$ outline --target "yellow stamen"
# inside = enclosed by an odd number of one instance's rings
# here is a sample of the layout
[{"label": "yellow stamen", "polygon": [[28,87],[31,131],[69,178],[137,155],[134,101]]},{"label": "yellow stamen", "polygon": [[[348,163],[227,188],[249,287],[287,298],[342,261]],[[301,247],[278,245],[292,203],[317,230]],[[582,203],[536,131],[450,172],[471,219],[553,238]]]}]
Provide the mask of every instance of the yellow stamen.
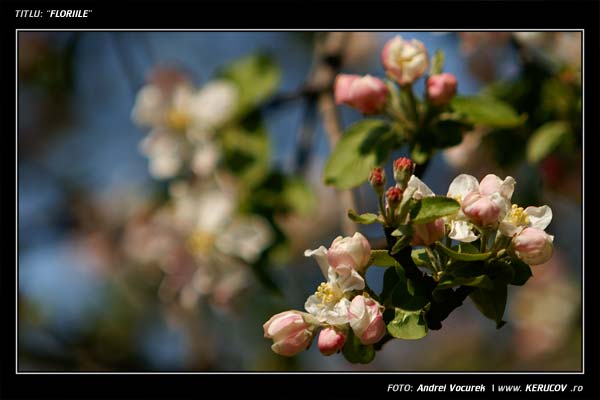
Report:
[{"label": "yellow stamen", "polygon": [[523,208],[518,206],[517,204],[513,204],[511,209],[509,218],[512,223],[517,226],[525,226],[530,224],[530,221],[527,214]]},{"label": "yellow stamen", "polygon": [[167,117],[168,123],[171,128],[181,131],[185,130],[188,125],[190,121],[189,115],[177,109],[173,109],[169,111]]},{"label": "yellow stamen", "polygon": [[337,302],[342,296],[342,292],[338,289],[333,287],[328,283],[321,283],[317,289],[315,293],[316,297],[321,300],[322,304]]},{"label": "yellow stamen", "polygon": [[197,254],[205,254],[209,253],[213,246],[215,241],[215,235],[207,232],[201,231],[195,231],[187,240],[186,244],[188,249],[191,252]]}]

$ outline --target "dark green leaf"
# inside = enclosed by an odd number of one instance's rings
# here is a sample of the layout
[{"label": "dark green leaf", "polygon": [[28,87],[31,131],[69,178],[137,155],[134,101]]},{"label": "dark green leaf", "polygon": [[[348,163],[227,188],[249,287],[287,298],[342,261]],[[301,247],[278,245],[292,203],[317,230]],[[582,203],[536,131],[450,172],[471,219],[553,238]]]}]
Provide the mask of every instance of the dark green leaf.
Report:
[{"label": "dark green leaf", "polygon": [[435,288],[440,290],[460,286],[466,286],[479,287],[487,289],[493,289],[493,283],[487,275],[481,275],[473,277],[454,276],[450,274],[443,277]]},{"label": "dark green leaf", "polygon": [[436,242],[436,248],[445,254],[449,257],[455,260],[464,261],[482,261],[487,259],[491,256],[492,252],[480,253],[468,253],[470,252],[461,253],[448,248],[439,242]]},{"label": "dark green leaf", "polygon": [[420,339],[426,336],[428,330],[423,311],[412,312],[403,310],[399,308],[395,308],[395,318],[387,324],[387,331],[394,337],[400,339],[413,340]]},{"label": "dark green leaf", "polygon": [[454,146],[462,142],[463,137],[463,133],[469,125],[465,125],[462,121],[445,120],[434,123],[430,128],[434,138],[436,147],[443,148]]},{"label": "dark green leaf", "polygon": [[273,58],[264,54],[254,54],[237,60],[230,64],[217,75],[221,78],[226,79],[231,81],[238,86],[239,94],[239,100],[238,104],[237,115],[244,115],[263,102],[274,93],[278,86],[281,78],[281,70]]},{"label": "dark green leaf", "polygon": [[390,267],[385,270],[383,281],[383,288],[380,297],[384,304],[392,301],[392,294],[396,286],[400,282],[400,277],[395,267]]},{"label": "dark green leaf", "polygon": [[241,182],[249,187],[253,187],[255,184],[263,179],[268,171],[270,146],[268,134],[260,116],[253,114],[238,125],[230,126],[223,130],[220,136],[224,154],[224,162],[230,171],[238,176]]},{"label": "dark green leaf", "polygon": [[542,160],[554,150],[556,149],[566,136],[567,137],[570,133],[570,127],[568,123],[564,121],[553,121],[545,124],[538,128],[531,136],[527,144],[527,160],[532,163],[536,163]]},{"label": "dark green leaf", "polygon": [[369,262],[369,265],[375,265],[385,267],[394,266],[399,266],[398,262],[393,258],[389,255],[387,250],[371,250],[371,254]]},{"label": "dark green leaf", "polygon": [[507,263],[495,261],[492,261],[489,266],[489,275],[495,282],[500,281],[506,283],[511,282],[514,278],[515,274],[513,268]]},{"label": "dark green leaf", "polygon": [[493,272],[505,281],[512,285],[521,286],[525,284],[532,275],[531,267],[525,263],[517,259],[508,258],[494,262],[491,266]]},{"label": "dark green leaf", "polygon": [[402,267],[395,268],[398,279],[391,293],[391,303],[395,306],[399,307],[405,310],[414,311],[423,309],[429,302],[427,296],[427,289],[421,285],[421,283],[411,281],[406,278],[404,270]]},{"label": "dark green leaf", "polygon": [[411,237],[402,235],[403,236],[398,237],[390,252],[392,255],[396,254],[410,244],[410,238]]},{"label": "dark green leaf", "polygon": [[495,321],[497,329],[501,328],[506,323],[502,319],[506,305],[507,297],[507,284],[501,281],[494,281],[494,286],[492,290],[477,288],[470,294],[471,299],[482,314],[487,317]]},{"label": "dark green leaf", "polygon": [[349,209],[347,213],[348,217],[353,221],[362,224],[372,224],[372,223],[380,221],[379,216],[375,214],[371,213],[367,213],[358,215],[354,210],[350,209]]},{"label": "dark green leaf", "polygon": [[412,221],[415,224],[422,224],[430,222],[442,217],[456,213],[460,208],[460,204],[454,199],[443,196],[424,197],[411,212],[413,216]]},{"label": "dark green leaf", "polygon": [[325,183],[333,185],[340,189],[348,189],[359,185],[366,181],[372,168],[385,162],[393,148],[395,140],[394,135],[390,127],[385,121],[377,119],[365,119],[349,127],[335,147],[325,166],[324,175]]},{"label": "dark green leaf", "polygon": [[429,267],[433,264],[432,263],[425,249],[423,248],[419,248],[421,249],[416,249],[412,250],[411,255],[412,258],[414,263],[418,266],[423,267]]},{"label": "dark green leaf", "polygon": [[514,278],[510,282],[511,285],[521,286],[525,284],[529,278],[533,275],[530,266],[525,263],[521,261],[516,259],[512,259],[510,264],[513,268],[514,272]]},{"label": "dark green leaf", "polygon": [[353,363],[357,363],[366,364],[372,361],[375,356],[375,352],[372,345],[365,346],[360,342],[359,338],[355,336],[352,330],[350,328],[346,342],[343,348],[342,352],[344,356],[349,362]]},{"label": "dark green leaf", "polygon": [[395,237],[408,236],[412,236],[414,231],[413,227],[410,225],[401,225],[390,234]]},{"label": "dark green leaf", "polygon": [[483,125],[493,127],[500,127],[504,128],[513,127],[520,125],[526,120],[526,116],[519,116],[515,110],[508,104],[490,96],[475,96],[471,97],[461,96],[457,96],[452,101],[451,105],[454,110],[465,115],[468,122],[478,125]]}]

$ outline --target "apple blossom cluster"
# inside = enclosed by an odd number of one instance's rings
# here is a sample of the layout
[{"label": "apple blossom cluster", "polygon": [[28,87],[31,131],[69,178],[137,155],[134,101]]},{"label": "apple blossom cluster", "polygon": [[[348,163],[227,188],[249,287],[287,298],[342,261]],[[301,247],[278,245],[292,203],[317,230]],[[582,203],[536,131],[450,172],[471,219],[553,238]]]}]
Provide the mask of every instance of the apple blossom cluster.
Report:
[{"label": "apple blossom cluster", "polygon": [[[381,53],[381,60],[387,77],[376,77],[369,74],[363,76],[342,73],[337,76],[334,83],[334,96],[337,104],[349,106],[361,112],[366,117],[348,127],[327,161],[324,172],[325,182],[341,189],[353,188],[363,183],[371,168],[385,161],[394,151],[406,146],[412,159],[422,168],[438,150],[458,145],[462,142],[464,134],[473,130],[475,122],[482,121],[482,114],[494,114],[494,110],[488,110],[488,106],[494,108],[497,104],[482,103],[480,99],[467,96],[458,96],[458,81],[455,75],[444,71],[444,53],[439,49],[430,57],[429,52],[423,43],[415,39],[408,40],[400,36],[396,36],[385,43]],[[424,93],[419,97],[414,91],[416,81],[424,78]]]},{"label": "apple blossom cluster", "polygon": [[[547,206],[523,208],[511,201],[516,183],[512,177],[501,178],[491,173],[479,181],[473,176],[461,174],[452,181],[445,196],[438,196],[414,174],[415,163],[410,159],[403,157],[393,161],[394,185],[386,189],[386,175],[383,168],[377,167],[370,172],[369,182],[378,197],[379,213],[357,214],[350,209],[348,216],[356,222],[363,224],[382,224],[387,243],[386,250],[372,249],[367,239],[360,232],[351,237],[337,237],[328,249],[322,246],[315,250],[306,250],[305,256],[314,257],[326,279],[306,301],[305,312],[290,310],[275,315],[264,324],[264,336],[273,340],[272,350],[280,355],[292,356],[308,348],[318,332],[318,348],[325,356],[341,351],[350,362],[370,362],[382,345],[392,338],[413,340],[423,338],[429,329],[440,329],[442,321],[469,296],[484,316],[496,321],[498,329],[505,323],[502,319],[506,302],[507,285],[523,285],[532,274],[529,266],[546,263],[552,257],[554,237],[544,231],[552,219],[552,210]],[[382,292],[378,294],[371,289],[365,279],[366,268],[373,265],[386,267]]]},{"label": "apple blossom cluster", "polygon": [[351,237],[337,237],[328,249],[322,246],[315,250],[306,250],[305,256],[315,258],[326,280],[320,284],[314,294],[307,298],[305,305],[306,312],[292,310],[276,314],[263,325],[265,338],[273,339],[272,351],[285,356],[292,356],[309,347],[316,332],[320,329],[318,340],[318,348],[325,355],[331,355],[341,350],[345,345],[350,330],[363,345],[370,345],[379,341],[386,332],[382,314],[383,306],[363,291],[366,287],[364,273],[369,264],[371,249],[369,242],[363,235],[357,232]]},{"label": "apple blossom cluster", "polygon": [[178,71],[169,69],[157,69],[150,76],[149,83],[142,87],[137,95],[132,113],[133,120],[141,127],[150,129],[148,135],[140,144],[141,151],[149,158],[151,174],[158,179],[165,179],[175,177],[187,162],[192,172],[201,177],[212,174],[219,159],[218,142],[214,140],[217,130],[229,120],[235,110],[238,94],[236,86],[224,80],[214,80],[197,89],[186,76]]},{"label": "apple blossom cluster", "polygon": [[[385,44],[381,58],[388,77],[397,83],[403,88],[407,88],[419,78],[425,74],[429,66],[429,56],[423,43],[415,39],[409,41],[404,40],[401,36],[397,36]],[[367,115],[383,113],[389,103],[390,91],[387,84],[381,79],[368,75],[362,76],[345,74],[341,74],[336,78],[334,90],[336,103],[345,104],[355,108]],[[441,107],[449,103],[457,91],[457,78],[451,73],[434,73],[427,78],[426,85],[426,98],[431,105]]]},{"label": "apple blossom cluster", "polygon": [[158,292],[162,300],[177,300],[186,307],[193,307],[201,297],[221,308],[229,309],[238,294],[248,287],[252,277],[250,265],[258,261],[263,251],[274,242],[274,233],[270,223],[260,215],[238,213],[239,183],[234,176],[218,166],[222,154],[218,130],[230,121],[237,106],[238,88],[227,80],[213,80],[198,89],[179,71],[161,68],[154,71],[146,85],[137,94],[131,117],[139,126],[150,129],[148,135],[142,140],[140,149],[149,159],[150,174],[157,179],[169,179],[166,203],[153,210],[152,214],[126,232],[126,239],[139,261],[157,264],[166,273]]}]

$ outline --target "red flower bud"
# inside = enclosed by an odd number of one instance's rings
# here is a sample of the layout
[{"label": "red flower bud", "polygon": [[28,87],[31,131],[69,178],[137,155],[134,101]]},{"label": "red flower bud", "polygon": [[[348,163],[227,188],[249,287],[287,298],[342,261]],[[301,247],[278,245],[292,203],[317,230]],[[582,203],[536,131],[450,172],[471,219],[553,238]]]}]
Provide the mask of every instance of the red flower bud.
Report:
[{"label": "red flower bud", "polygon": [[392,209],[396,208],[400,203],[402,199],[403,192],[400,188],[396,187],[390,187],[386,193],[386,198],[388,206]]},{"label": "red flower bud", "polygon": [[384,192],[384,189],[386,184],[386,180],[385,171],[379,167],[375,167],[371,172],[369,177],[369,181],[370,185],[374,188],[375,192],[380,195]]},{"label": "red flower bud", "polygon": [[399,186],[403,189],[405,189],[413,173],[415,165],[411,159],[404,157],[402,157],[394,161],[394,177]]}]

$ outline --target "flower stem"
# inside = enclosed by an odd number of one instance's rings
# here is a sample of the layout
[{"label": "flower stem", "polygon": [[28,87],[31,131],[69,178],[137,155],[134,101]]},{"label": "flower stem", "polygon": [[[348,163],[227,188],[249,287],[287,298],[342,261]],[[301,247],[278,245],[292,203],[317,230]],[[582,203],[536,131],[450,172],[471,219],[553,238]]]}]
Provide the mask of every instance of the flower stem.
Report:
[{"label": "flower stem", "polygon": [[486,248],[487,248],[487,244],[489,236],[489,232],[487,230],[483,230],[481,233],[480,241],[481,239],[480,247],[480,251],[481,253],[485,252]]}]

